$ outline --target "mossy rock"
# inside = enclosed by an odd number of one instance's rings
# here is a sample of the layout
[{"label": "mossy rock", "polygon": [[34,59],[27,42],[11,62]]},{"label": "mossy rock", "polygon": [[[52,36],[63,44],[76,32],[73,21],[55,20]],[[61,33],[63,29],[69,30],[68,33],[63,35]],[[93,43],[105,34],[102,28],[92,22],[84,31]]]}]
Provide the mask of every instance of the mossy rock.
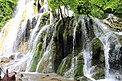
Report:
[{"label": "mossy rock", "polygon": [[64,38],[67,38],[67,36],[73,36],[74,31],[74,27],[76,27],[73,25],[76,25],[75,21],[76,19],[72,17],[72,18],[67,17],[66,19],[65,17],[65,29],[63,35]]},{"label": "mossy rock", "polygon": [[64,75],[67,70],[68,72],[68,70],[71,66],[71,57],[67,57],[63,59],[57,70],[57,73],[61,75]]},{"label": "mossy rock", "polygon": [[[50,44],[47,48],[43,54],[42,58],[40,59],[40,63],[38,69],[37,70],[38,72],[51,73],[51,72],[54,72],[54,69],[53,69],[54,68],[54,65],[53,64],[54,64],[54,59],[55,59],[55,44],[54,41],[51,41]],[[49,47],[49,48],[48,48]]]},{"label": "mossy rock", "polygon": [[45,14],[44,12],[40,20],[40,27],[42,27],[50,23],[50,13],[49,12],[45,12]]},{"label": "mossy rock", "polygon": [[96,80],[100,79],[104,79],[105,77],[105,73],[104,68],[100,67],[96,67],[98,68],[95,68],[95,72],[96,71],[94,75],[93,74],[93,78],[97,79]]},{"label": "mossy rock", "polygon": [[[83,72],[83,67],[84,63],[83,58],[83,53],[80,53],[76,56],[74,57],[77,58],[77,61],[74,62],[77,64],[74,65],[78,67],[75,68],[75,77],[80,77],[84,75]],[[76,63],[76,62],[77,62],[78,63]]]},{"label": "mossy rock", "polygon": [[83,76],[81,77],[75,77],[75,80],[78,81],[92,81],[87,78],[88,77]]},{"label": "mossy rock", "polygon": [[[63,76],[65,75],[65,77],[69,78],[70,76],[71,78],[69,70],[71,69],[72,65],[72,54],[70,54],[70,55],[63,59],[61,63],[58,68],[57,73]],[[74,78],[77,77],[77,78],[83,76],[83,63],[84,65],[83,60],[83,56],[80,52],[78,55],[74,57],[74,66],[75,64],[74,69]],[[76,59],[77,57],[77,61]]]},{"label": "mossy rock", "polygon": [[104,62],[105,58],[104,60],[104,49],[103,45],[99,39],[98,38],[94,38],[92,41],[92,45],[93,57],[93,64],[99,64],[95,62],[102,62],[100,63]]},{"label": "mossy rock", "polygon": [[118,37],[118,39],[121,45],[122,45],[122,35],[117,35]]},{"label": "mossy rock", "polygon": [[113,15],[114,14],[110,14],[109,13],[108,18],[104,19],[104,23],[108,25],[112,30],[117,31],[122,31],[122,19]]},{"label": "mossy rock", "polygon": [[98,38],[94,38],[92,42],[92,46],[93,56],[92,61],[92,65],[95,66],[94,73],[93,77],[96,79],[101,79],[105,78],[105,74],[104,70],[105,66],[105,62],[104,51],[103,46],[101,42]]},{"label": "mossy rock", "polygon": [[[63,20],[60,20],[57,24],[55,37],[54,35],[54,41],[56,45],[56,51],[55,58],[54,63],[55,61],[54,66],[56,68],[54,68],[56,72],[58,68],[57,68],[61,63],[62,59],[66,58],[68,55],[72,53],[73,45],[73,37],[72,32],[73,34],[73,29],[74,27],[73,26],[69,26],[69,23],[73,24],[71,22],[73,22],[72,18],[68,18],[64,18],[65,23],[64,25]],[[71,21],[69,20],[71,19]]]},{"label": "mossy rock", "polygon": [[[50,68],[51,65],[52,66],[50,59],[51,55],[50,57],[50,54],[46,54],[39,60],[39,64],[40,63],[38,68],[36,68],[38,72],[49,73],[53,71],[52,68],[53,67]],[[45,51],[45,53],[46,53],[46,52]]]},{"label": "mossy rock", "polygon": [[37,67],[37,65],[40,59],[41,58],[44,51],[44,49],[42,49],[42,43],[39,43],[37,46],[36,50],[35,48],[33,59],[30,70],[31,72],[35,72]]},{"label": "mossy rock", "polygon": [[34,5],[33,4],[34,13],[37,13],[38,11],[37,7]]}]

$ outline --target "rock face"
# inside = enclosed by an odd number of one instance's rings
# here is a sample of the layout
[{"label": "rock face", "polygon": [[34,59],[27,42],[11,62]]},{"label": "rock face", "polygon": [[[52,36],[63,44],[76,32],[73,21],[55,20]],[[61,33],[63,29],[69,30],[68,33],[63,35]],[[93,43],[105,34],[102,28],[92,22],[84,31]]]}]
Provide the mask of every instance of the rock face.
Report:
[{"label": "rock face", "polygon": [[[121,71],[122,66],[122,48],[121,46],[122,42],[119,43],[118,38],[119,37],[120,42],[122,39],[122,37],[117,35],[104,24],[99,19],[91,17],[91,16],[84,15],[75,17],[65,17],[61,19],[52,17],[52,12],[48,11],[47,4],[44,6],[46,2],[43,2],[46,0],[38,0],[38,5],[40,5],[38,8],[38,12],[41,12],[35,16],[31,19],[23,19],[19,22],[18,29],[14,30],[16,31],[16,37],[14,41],[11,42],[14,43],[17,41],[16,46],[13,43],[13,47],[17,47],[11,52],[18,52],[21,54],[16,54],[11,56],[7,58],[1,58],[0,62],[4,63],[8,63],[12,60],[18,59],[15,62],[15,66],[13,62],[9,68],[14,67],[14,70],[21,71],[27,71],[24,73],[20,74],[18,81],[27,81],[31,79],[35,81],[36,78],[40,81],[40,73],[38,76],[38,72],[47,73],[56,73],[67,78],[71,80],[75,79],[79,81],[87,81],[92,78],[93,79],[104,79],[105,77],[113,72],[121,74],[119,71]],[[112,22],[110,16],[110,20],[108,19],[109,22],[103,22],[109,25],[112,29],[116,29],[115,24],[118,28],[118,22],[116,25],[113,20]],[[41,77],[41,81],[49,81],[47,78],[51,75],[44,75],[44,77]],[[55,80],[59,81],[61,80],[54,77],[53,79],[51,76],[50,80]],[[32,72],[36,72],[36,74],[26,73],[27,72]],[[120,27],[121,25],[121,21],[120,21],[119,25]],[[37,6],[31,5],[35,7]],[[119,20],[117,17],[117,21]],[[119,29],[121,30],[121,26]],[[90,79],[89,77],[88,75],[90,75]],[[65,80],[63,81],[67,81],[69,80]]]},{"label": "rock face", "polygon": [[[82,76],[84,76],[83,71],[84,66],[83,50],[85,46],[84,40],[85,41],[87,41],[85,37],[85,35],[83,31],[86,31],[87,37],[88,35],[89,43],[91,40],[92,52],[93,50],[92,66],[95,66],[94,73],[93,77],[97,79],[104,78],[105,74],[104,73],[105,62],[103,50],[103,46],[99,39],[95,37],[91,18],[86,16],[81,16],[83,17],[70,17],[64,18],[65,23],[63,23],[63,20],[55,20],[56,22],[51,25],[47,26],[49,27],[42,25],[45,24],[41,22],[40,26],[40,30],[37,31],[38,40],[37,40],[33,51],[31,52],[34,54],[31,63],[30,70],[28,71],[36,72],[34,71],[47,73],[50,72],[54,72],[59,74],[68,78],[71,78],[71,76],[77,79]],[[84,20],[85,24],[85,29],[84,27],[82,19]],[[43,27],[47,28],[47,29],[42,31]],[[43,16],[42,19],[39,21],[44,21]],[[44,16],[46,17],[46,13]],[[48,18],[48,13],[47,16]],[[73,65],[74,63],[74,67]],[[33,49],[33,46],[32,47]]]},{"label": "rock face", "polygon": [[100,79],[105,78],[105,74],[104,70],[105,66],[105,62],[104,51],[103,46],[99,39],[98,38],[94,38],[96,39],[93,39],[92,46],[93,54],[92,63],[95,67],[94,71],[95,70],[96,71],[94,75],[92,76],[96,79]]},{"label": "rock face", "polygon": [[107,16],[109,17],[103,20],[105,24],[107,24],[112,30],[117,31],[122,31],[122,19],[117,17],[112,14],[110,14]]},{"label": "rock face", "polygon": [[[17,76],[17,77],[16,81],[73,81],[75,80],[71,80],[65,79],[59,75],[58,75],[54,73],[46,73],[48,74],[40,73],[30,73],[32,72],[28,73],[26,73],[22,72],[24,73],[19,73]],[[33,78],[33,76],[34,76],[34,77]]]},{"label": "rock face", "polygon": [[[50,14],[52,13],[48,12],[45,12],[32,19],[32,21],[28,20],[26,26],[25,32],[21,35],[24,36],[20,39],[18,39],[22,41],[18,44],[18,49],[21,53],[16,56],[14,55],[9,58],[2,58],[1,62],[5,63],[6,61],[7,63],[11,60],[18,58],[22,60],[23,56],[25,61],[20,62],[20,66],[19,63],[15,66],[15,70],[19,68],[22,71],[36,72],[49,73],[56,73],[67,78],[86,81],[89,79],[84,74],[84,69],[88,70],[90,71],[88,71],[92,78],[97,79],[104,79],[106,75],[105,68],[106,68],[105,49],[106,44],[109,42],[108,47],[109,45],[110,49],[108,52],[110,57],[108,61],[108,62],[112,71],[109,72],[112,72],[116,70],[121,70],[121,45],[118,43],[118,39],[115,35],[109,34],[108,38],[106,40],[107,35],[102,28],[101,29],[97,20],[97,23],[94,22],[93,18],[85,15],[77,17],[66,17],[63,19],[53,19],[53,23]],[[115,45],[120,45],[119,50]],[[116,59],[118,56],[118,54],[120,58]],[[121,35],[119,39],[120,41],[121,39]],[[113,65],[116,63],[118,65]],[[25,53],[26,57],[24,57]],[[97,29],[94,28],[97,27]],[[21,80],[24,81],[24,80],[25,79]]]}]

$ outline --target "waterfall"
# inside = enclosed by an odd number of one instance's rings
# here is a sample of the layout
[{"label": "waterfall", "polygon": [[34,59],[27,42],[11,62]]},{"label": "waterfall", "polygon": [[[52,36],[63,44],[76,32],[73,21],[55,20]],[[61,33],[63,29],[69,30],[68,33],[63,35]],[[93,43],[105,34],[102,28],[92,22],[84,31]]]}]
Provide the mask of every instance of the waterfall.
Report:
[{"label": "waterfall", "polygon": [[88,31],[89,31],[88,27],[90,27],[89,20],[87,17],[88,16],[82,16],[84,17],[80,17],[79,20],[81,22],[82,26],[83,34],[82,32],[83,36],[83,39],[82,39],[84,43],[83,46],[83,53],[84,61],[84,65],[83,72],[84,70],[84,75],[93,81],[94,81],[96,80],[92,78],[92,74],[93,74],[92,70],[94,69],[94,66],[91,65],[92,59],[92,52],[91,41],[89,33],[90,34]]},{"label": "waterfall", "polygon": [[[121,46],[115,33],[112,31],[104,24],[99,20],[95,18],[93,18],[93,22],[94,24],[93,25],[96,37],[98,37],[103,44],[104,45],[104,49],[105,63],[105,76],[106,78],[110,78],[114,79],[109,81],[115,81],[116,78],[114,77],[118,77],[122,75],[117,73],[119,72],[117,71],[116,71],[109,66],[113,66],[112,65],[111,63],[115,61],[116,60],[116,61],[120,58],[121,58],[121,54],[115,51],[120,51],[119,48],[120,50]],[[113,53],[110,52],[111,50],[112,52]],[[119,58],[117,57],[118,55],[119,57]],[[117,58],[117,60],[116,59],[114,58]]]},{"label": "waterfall", "polygon": [[[17,46],[19,42],[19,40],[17,39],[21,38],[23,33],[25,32],[27,20],[30,18],[30,19],[34,16],[34,12],[32,7],[33,1],[27,2],[27,3],[26,5],[26,0],[20,0],[18,3],[18,4],[15,16],[10,20],[9,20],[3,28],[1,32],[0,39],[1,39],[0,44],[0,49],[1,47],[0,52],[0,54],[4,56],[9,56],[11,53],[16,51],[17,50]],[[17,23],[14,23],[15,22]]]},{"label": "waterfall", "polygon": [[[109,58],[109,53],[110,47],[108,41],[109,36],[113,33],[110,31],[108,31],[109,29],[107,29],[107,26],[103,24],[101,24],[99,20],[95,20],[98,21],[95,23],[98,23],[103,26],[99,26],[101,27],[98,31],[97,29],[99,28],[95,28],[96,32],[95,30],[96,33],[95,34],[99,39],[100,37],[100,39],[102,42],[104,46],[104,49],[105,61],[106,73],[106,77],[108,77],[109,73],[110,66],[109,65],[109,60],[108,62]],[[104,27],[106,29],[101,28]],[[107,32],[108,32],[108,33],[107,34]],[[106,30],[107,30],[107,31],[106,31]]]},{"label": "waterfall", "polygon": [[[77,21],[74,21],[74,25],[73,36],[73,47],[72,54],[71,67],[65,74],[64,76],[68,76],[70,80],[74,80],[75,75],[74,75],[76,67],[77,67],[77,56],[76,58],[74,54],[75,52],[75,41],[76,33],[77,25],[78,25]],[[76,63],[75,61],[76,59]]]},{"label": "waterfall", "polygon": [[[22,43],[23,40],[25,43],[24,38],[25,40],[24,36],[26,32],[27,24],[28,19],[32,19],[35,15],[35,10],[34,12],[33,6],[34,0],[29,1],[27,0],[19,0],[18,3],[15,13],[12,19],[9,20],[5,25],[2,30],[0,34],[0,52],[1,58],[10,58],[12,55],[14,59],[12,62],[13,63],[7,64],[5,64],[6,67],[4,68],[9,68],[10,70],[11,71],[15,69],[16,68],[18,68],[17,72],[21,68],[17,67],[19,66],[23,63],[22,67],[24,67],[25,61],[27,60],[26,56],[27,57],[26,55],[24,56],[22,61],[20,61],[20,59],[23,55],[24,53],[25,55],[25,52],[21,53],[23,52],[20,53],[19,49],[23,49],[26,47],[22,48],[19,48],[19,44]],[[17,55],[22,54],[19,56]]]},{"label": "waterfall", "polygon": [[[37,23],[32,32],[30,36],[29,42],[30,44],[29,45],[33,45],[30,43],[34,42],[34,38],[36,37],[38,29],[40,24],[40,20],[43,14],[44,13],[40,13],[38,18]],[[33,46],[29,46],[31,47]]]},{"label": "waterfall", "polygon": [[[28,52],[30,59],[29,59],[26,71],[29,71],[31,66],[31,64],[33,57],[34,52],[36,47],[39,40],[39,35],[40,37],[41,33],[44,33],[42,32],[47,30],[49,26],[47,26],[49,25],[45,26],[40,30],[32,44],[33,44],[32,49]],[[35,30],[34,29],[34,31],[35,31]],[[33,36],[34,36],[34,35],[33,34]],[[33,39],[32,38],[32,40],[33,40]]]},{"label": "waterfall", "polygon": [[[122,68],[122,60],[121,62],[122,56],[122,49],[120,41],[117,36],[121,36],[121,32],[116,32],[112,31],[109,27],[100,20],[91,16],[84,15],[76,17],[74,16],[72,11],[68,10],[63,6],[61,8],[64,19],[59,18],[59,19],[55,18],[50,10],[51,10],[48,6],[48,1],[46,0],[19,0],[17,8],[13,17],[13,18],[8,21],[2,29],[1,33],[0,34],[0,62],[3,62],[3,65],[6,70],[7,68],[11,71],[15,71],[19,73],[21,72],[33,74],[33,71],[35,74],[44,73],[56,73],[61,75],[68,79],[69,80],[73,81],[76,77],[84,79],[80,81],[121,81],[122,79],[122,72],[121,74]],[[100,48],[96,46],[96,48],[93,45],[95,39],[98,39],[101,44]],[[93,62],[95,57],[95,61],[97,61],[101,60],[100,56],[101,54],[101,50],[105,59],[101,59],[103,60],[99,62]],[[101,71],[98,72],[101,68],[103,72],[103,75],[99,75]],[[98,57],[96,54],[96,57],[94,51],[98,51]],[[97,67],[97,63],[104,63],[99,66],[100,64]],[[97,49],[97,50],[92,49],[94,48]],[[31,79],[32,75],[31,77],[28,79]],[[39,8],[37,7],[42,6]]]}]

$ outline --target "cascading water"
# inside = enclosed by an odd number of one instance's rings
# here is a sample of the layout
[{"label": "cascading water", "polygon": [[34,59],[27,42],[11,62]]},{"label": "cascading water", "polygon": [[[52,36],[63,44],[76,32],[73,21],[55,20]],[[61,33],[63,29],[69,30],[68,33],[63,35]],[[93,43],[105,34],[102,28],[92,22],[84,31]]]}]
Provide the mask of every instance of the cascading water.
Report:
[{"label": "cascading water", "polygon": [[77,61],[77,57],[74,56],[75,51],[74,53],[75,47],[75,42],[76,32],[77,26],[78,24],[76,20],[74,23],[73,37],[73,47],[72,54],[71,67],[65,74],[64,76],[69,76],[69,77],[70,80],[74,80],[75,75],[74,75],[77,64],[77,62],[75,64],[75,59]]},{"label": "cascading water", "polygon": [[[25,26],[27,22],[28,19],[30,18],[30,19],[34,16],[34,12],[32,7],[33,1],[31,1],[26,4],[26,0],[21,0],[17,3],[19,4],[17,8],[17,11],[15,17],[14,16],[11,20],[10,19],[4,27],[1,33],[1,38],[0,36],[1,40],[0,42],[1,44],[0,43],[1,47],[0,45],[1,50],[0,48],[1,53],[0,54],[7,56],[11,55],[9,54],[16,51],[18,43],[19,43],[18,40],[19,42],[18,38],[21,38],[22,34],[25,32],[26,26]],[[29,9],[26,8],[30,7],[29,8]],[[8,41],[9,39],[9,43]],[[17,23],[14,23],[15,22]]]},{"label": "cascading water", "polygon": [[[101,21],[95,18],[93,18],[93,21],[94,25],[93,25],[96,37],[98,37],[100,39],[104,46],[104,50],[105,62],[105,77],[109,79],[110,77],[111,80],[109,81],[116,81],[117,76],[119,79],[121,76],[122,75],[117,73],[119,72],[115,70],[110,67],[111,66],[113,65],[114,66],[113,64],[110,64],[115,61],[115,57],[117,60],[116,61],[120,59],[121,59],[121,54],[120,53],[116,53],[117,51],[121,51],[119,50],[121,46],[119,42],[117,37],[116,36],[113,31],[112,31],[104,24],[100,22]],[[110,52],[111,51],[113,52]],[[117,57],[118,56],[120,57]]]},{"label": "cascading water", "polygon": [[[34,41],[33,41],[33,46],[32,46],[32,49],[27,53],[30,54],[29,56],[30,56],[30,60],[27,66],[27,68],[26,71],[29,71],[31,66],[31,62],[33,58],[33,53],[34,53],[37,44],[39,39],[39,37],[41,35],[41,33],[46,30],[46,31],[49,26],[44,26],[39,32],[37,35]],[[34,36],[34,35],[33,35]],[[33,40],[33,39],[32,39]]]},{"label": "cascading water", "polygon": [[[48,7],[47,0],[45,0],[41,2],[38,0],[37,1],[33,0],[19,0],[15,16],[10,20],[9,20],[3,28],[0,34],[0,53],[1,57],[0,58],[7,56],[8,60],[10,58],[13,60],[10,60],[7,64],[6,62],[4,67],[9,69],[11,71],[15,70],[17,72],[22,72],[24,71],[26,73],[33,72],[38,75],[39,73],[37,72],[43,72],[50,73],[48,72],[54,73],[52,72],[58,73],[57,71],[59,68],[59,74],[60,74],[66,77],[69,81],[73,80],[77,77],[86,77],[87,79],[81,81],[114,81],[120,81],[122,80],[121,75],[122,75],[121,71],[122,66],[120,62],[121,62],[122,52],[121,50],[122,48],[117,36],[119,34],[109,29],[107,25],[103,24],[99,19],[91,17],[86,16],[82,16],[74,18],[72,16],[73,12],[71,12],[67,10],[66,10],[63,5],[62,8],[64,19],[58,19],[54,18],[52,12],[48,10],[50,9]],[[105,78],[99,79],[94,78],[95,74],[97,73],[96,69],[97,65],[93,64],[94,57],[93,42],[95,38],[99,39],[103,46],[104,55],[105,59]],[[41,4],[42,4],[41,8],[40,9],[36,8]],[[14,59],[13,59],[12,55],[15,55]],[[27,80],[32,81],[30,78]],[[66,22],[62,22],[62,21],[62,20]],[[36,3],[36,5],[33,4]],[[68,16],[70,17],[65,17]]]},{"label": "cascading water", "polygon": [[[22,0],[17,3],[20,5],[18,5],[16,14],[12,19],[8,21],[2,30],[0,40],[1,38],[0,45],[1,50],[0,48],[1,53],[0,54],[4,56],[11,56],[9,55],[17,50],[17,46],[19,42],[18,38],[21,38],[22,34],[24,33],[26,28],[25,27],[27,20],[28,19],[34,16],[34,14],[33,9],[31,4],[33,4],[33,1],[28,2],[28,4],[26,4],[26,0]],[[30,9],[26,9],[29,7],[30,7]],[[21,5],[21,9],[20,7]],[[9,39],[9,43],[8,41]],[[14,23],[15,22],[17,23]]]},{"label": "cascading water", "polygon": [[[87,17],[88,16],[82,16],[84,17],[80,17],[79,20],[80,21],[82,25],[83,35],[83,43],[84,41],[83,50],[84,64],[84,70],[83,68],[84,74],[84,75],[93,81],[94,81],[96,80],[92,78],[92,74],[93,74],[92,70],[94,69],[94,66],[91,65],[92,61],[92,52],[91,41],[89,33],[90,34],[88,31],[89,31],[88,27],[90,27],[89,20]],[[86,20],[86,21],[85,22],[85,20]]]}]

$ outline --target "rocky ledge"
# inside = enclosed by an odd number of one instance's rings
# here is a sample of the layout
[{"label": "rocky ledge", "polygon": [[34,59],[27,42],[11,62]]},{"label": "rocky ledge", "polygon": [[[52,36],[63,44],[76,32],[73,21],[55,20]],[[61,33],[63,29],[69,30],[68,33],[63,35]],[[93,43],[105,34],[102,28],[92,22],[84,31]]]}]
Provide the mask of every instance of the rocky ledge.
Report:
[{"label": "rocky ledge", "polygon": [[17,74],[17,78],[16,81],[76,81],[74,80],[67,79],[58,75],[54,73],[43,73],[29,72],[22,72]]},{"label": "rocky ledge", "polygon": [[116,31],[120,32],[118,31],[122,31],[122,19],[117,17],[112,14],[109,14],[107,18],[103,20],[104,23],[109,26],[112,30]]}]

